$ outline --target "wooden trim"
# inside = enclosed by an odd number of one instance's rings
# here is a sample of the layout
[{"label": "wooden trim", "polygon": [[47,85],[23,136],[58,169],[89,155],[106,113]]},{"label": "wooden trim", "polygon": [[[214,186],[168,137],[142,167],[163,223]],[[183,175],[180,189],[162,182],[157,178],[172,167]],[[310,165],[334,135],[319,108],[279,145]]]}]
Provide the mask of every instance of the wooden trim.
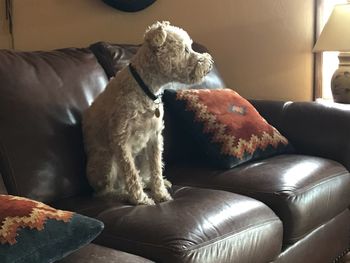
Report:
[{"label": "wooden trim", "polygon": [[[314,82],[313,99],[315,100],[318,98],[322,98],[323,94],[322,90],[322,75],[323,57],[323,53],[319,52],[314,54]],[[315,44],[321,32],[323,12],[324,8],[324,0],[315,0],[314,21],[314,42]]]},{"label": "wooden trim", "polygon": [[8,25],[9,32],[11,40],[11,48],[14,49],[15,49],[14,39],[13,28],[13,4],[12,0],[5,0],[5,6],[6,18]]}]

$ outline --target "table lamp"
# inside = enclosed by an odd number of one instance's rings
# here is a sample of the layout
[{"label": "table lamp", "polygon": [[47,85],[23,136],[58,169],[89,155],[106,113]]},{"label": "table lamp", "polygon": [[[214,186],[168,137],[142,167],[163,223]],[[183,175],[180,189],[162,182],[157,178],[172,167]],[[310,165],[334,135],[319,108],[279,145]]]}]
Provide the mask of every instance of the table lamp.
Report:
[{"label": "table lamp", "polygon": [[328,51],[339,51],[339,68],[334,73],[331,82],[331,88],[334,101],[340,103],[350,103],[350,3],[346,4],[336,5],[333,10],[316,43],[313,49],[313,52]]}]

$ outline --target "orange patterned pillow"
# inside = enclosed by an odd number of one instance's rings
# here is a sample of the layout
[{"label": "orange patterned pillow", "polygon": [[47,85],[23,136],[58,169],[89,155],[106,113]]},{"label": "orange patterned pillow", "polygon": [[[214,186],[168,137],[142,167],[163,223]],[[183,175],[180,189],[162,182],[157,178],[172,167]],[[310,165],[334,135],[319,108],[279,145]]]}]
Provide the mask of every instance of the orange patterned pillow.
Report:
[{"label": "orange patterned pillow", "polygon": [[281,135],[279,131],[268,123],[247,100],[243,98],[236,92],[230,89],[186,89],[177,91],[171,90],[165,90],[163,98],[165,105],[173,116],[179,120],[183,121],[187,129],[191,131],[194,139],[198,141],[200,145],[212,162],[221,167],[226,168],[231,168],[240,164],[251,160],[258,159],[289,151],[291,147],[287,139]]},{"label": "orange patterned pillow", "polygon": [[72,212],[55,209],[40,202],[21,197],[8,195],[0,195],[0,258],[2,263],[13,262],[52,262],[59,259],[92,241],[103,229],[103,223],[97,220],[80,215]]}]

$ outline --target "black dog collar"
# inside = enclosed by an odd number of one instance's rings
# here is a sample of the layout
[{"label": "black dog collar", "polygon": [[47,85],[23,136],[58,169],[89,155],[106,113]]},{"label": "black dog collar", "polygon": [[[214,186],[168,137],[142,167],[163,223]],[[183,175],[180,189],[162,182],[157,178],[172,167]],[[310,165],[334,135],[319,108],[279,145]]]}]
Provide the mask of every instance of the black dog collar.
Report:
[{"label": "black dog collar", "polygon": [[[133,77],[144,92],[150,99],[154,101],[154,102],[159,101],[159,97],[152,93],[152,92],[149,88],[144,82],[140,76],[137,72],[135,68],[130,64],[128,66],[129,70]],[[155,116],[158,117],[160,116],[160,112],[158,106],[155,110]]]},{"label": "black dog collar", "polygon": [[154,101],[155,101],[159,98],[157,96],[153,94],[149,88],[144,82],[140,76],[137,72],[135,68],[130,64],[129,65],[129,69],[132,75],[138,84],[142,89],[148,97]]}]

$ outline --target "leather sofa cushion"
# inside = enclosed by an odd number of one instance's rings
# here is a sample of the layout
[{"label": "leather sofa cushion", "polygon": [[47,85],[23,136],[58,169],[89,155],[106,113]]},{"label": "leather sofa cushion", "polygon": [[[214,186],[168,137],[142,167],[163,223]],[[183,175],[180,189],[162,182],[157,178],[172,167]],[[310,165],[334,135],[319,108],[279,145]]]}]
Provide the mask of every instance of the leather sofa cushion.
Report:
[{"label": "leather sofa cushion", "polygon": [[174,200],[153,206],[134,206],[124,205],[114,200],[105,200],[87,197],[72,198],[53,205],[66,209],[73,207],[80,213],[95,217],[104,222],[105,229],[96,241],[99,244],[142,256],[158,262],[177,263],[192,262],[270,262],[278,255],[281,249],[282,233],[282,223],[269,208],[260,202],[247,197],[223,191],[185,187],[174,187],[172,194]]},{"label": "leather sofa cushion", "polygon": [[0,171],[9,194],[24,196],[47,203],[59,199],[79,194],[90,190],[85,177],[85,157],[80,123],[82,111],[87,108],[92,101],[105,87],[107,79],[103,69],[89,49],[72,49],[74,48],[43,52],[17,52],[5,50],[0,51],[0,121]]},{"label": "leather sofa cushion", "polygon": [[326,222],[348,207],[350,200],[350,176],[345,167],[334,161],[318,157],[291,154],[277,156],[266,159],[245,164],[229,170],[218,170],[204,165],[186,164],[167,167],[165,175],[175,184],[225,190],[249,196],[266,203],[281,219],[284,227],[284,245],[294,243],[312,230]]},{"label": "leather sofa cushion", "polygon": [[73,253],[65,258],[61,260],[57,261],[57,263],[154,263],[154,262],[144,258],[124,252],[112,249],[94,244],[90,244]]},{"label": "leather sofa cushion", "polygon": [[98,42],[93,44],[89,47],[96,57],[104,69],[109,79],[115,76],[116,73],[128,65],[130,60],[136,53],[140,45],[124,44],[112,44],[104,42]]},{"label": "leather sofa cushion", "polygon": [[348,208],[341,213],[324,224],[320,226],[294,244],[284,249],[284,250],[273,263],[293,263],[306,262],[328,263],[333,262],[344,263],[349,262],[339,258],[349,252],[350,212]]}]

